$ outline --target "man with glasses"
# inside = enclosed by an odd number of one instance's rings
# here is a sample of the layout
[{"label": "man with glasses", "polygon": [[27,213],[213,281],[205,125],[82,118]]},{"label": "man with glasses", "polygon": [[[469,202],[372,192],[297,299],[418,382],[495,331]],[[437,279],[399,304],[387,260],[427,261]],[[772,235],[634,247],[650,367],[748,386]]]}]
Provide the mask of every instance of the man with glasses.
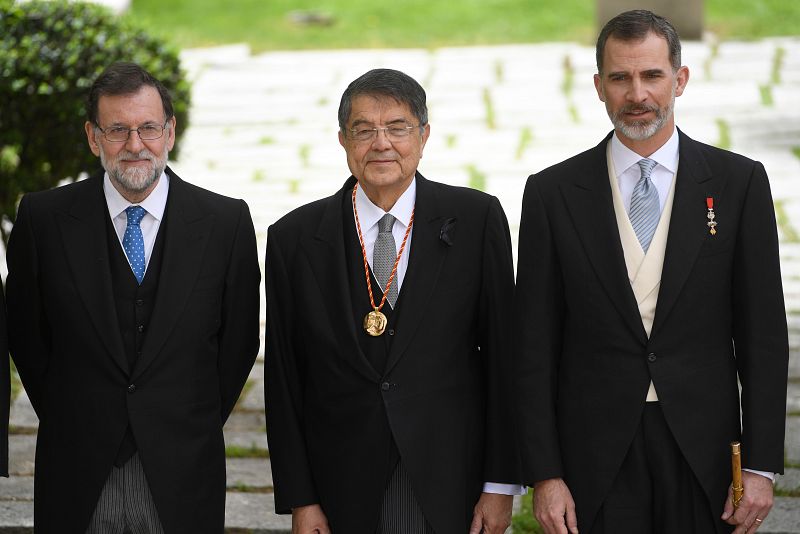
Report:
[{"label": "man with glasses", "polygon": [[161,83],[134,63],[116,63],[104,71],[90,88],[85,129],[89,146],[105,169],[86,180],[51,190],[27,195],[21,201],[8,249],[8,301],[11,353],[40,422],[37,445],[35,483],[35,526],[37,533],[66,532],[150,534],[164,532],[218,533],[223,531],[226,482],[223,425],[232,410],[256,356],[259,342],[259,274],[254,229],[247,205],[185,183],[165,164],[176,137],[171,97]]},{"label": "man with glasses", "polygon": [[293,513],[293,533],[464,534],[503,533],[510,521],[512,494],[517,492],[517,459],[509,399],[510,382],[509,305],[513,291],[513,271],[508,223],[497,199],[477,191],[430,182],[416,170],[430,133],[424,90],[411,77],[392,69],[375,69],[354,80],[344,92],[339,109],[339,138],[352,174],[336,194],[293,211],[269,228],[266,261],[267,328],[266,333],[267,426],[277,513]]}]

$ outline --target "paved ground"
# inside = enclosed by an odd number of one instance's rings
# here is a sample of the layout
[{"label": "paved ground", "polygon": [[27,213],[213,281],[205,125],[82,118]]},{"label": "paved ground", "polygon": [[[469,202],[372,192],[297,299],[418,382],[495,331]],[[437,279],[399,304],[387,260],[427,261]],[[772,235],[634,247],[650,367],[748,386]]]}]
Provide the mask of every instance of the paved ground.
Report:
[{"label": "paved ground", "polygon": [[[500,198],[516,237],[523,188],[527,175],[596,144],[611,127],[593,88],[594,49],[571,44],[537,45],[403,50],[304,52],[279,52],[251,56],[244,45],[184,52],[183,59],[194,85],[191,124],[174,167],[183,178],[218,192],[246,199],[254,216],[262,258],[267,227],[290,209],[335,191],[349,174],[337,138],[336,108],[345,84],[371,67],[399,68],[417,78],[428,91],[432,132],[419,170],[431,179],[484,189]],[[686,43],[683,62],[691,68],[688,90],[677,100],[677,122],[693,138],[726,147],[764,162],[769,173],[781,225],[783,273],[792,348],[787,428],[787,475],[778,480],[781,496],[760,533],[800,533],[800,428],[800,170],[800,38],[741,43]],[[235,532],[288,532],[289,522],[272,514],[271,475],[266,458],[229,458],[227,525]],[[11,447],[12,479],[0,481],[0,532],[30,532],[35,418],[24,394],[13,405]],[[263,364],[260,359],[251,375],[251,386],[226,427],[227,444],[237,444],[254,456],[266,450],[263,409]]]}]

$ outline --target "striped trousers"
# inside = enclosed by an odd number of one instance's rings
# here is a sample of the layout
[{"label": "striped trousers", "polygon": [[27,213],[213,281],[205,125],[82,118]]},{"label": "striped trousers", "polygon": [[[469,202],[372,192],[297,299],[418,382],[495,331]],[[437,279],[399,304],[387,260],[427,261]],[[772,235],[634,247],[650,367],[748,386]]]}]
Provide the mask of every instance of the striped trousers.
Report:
[{"label": "striped trousers", "polygon": [[382,503],[380,517],[376,534],[436,534],[425,518],[421,508],[414,494],[409,477],[400,460],[387,486]]},{"label": "striped trousers", "polygon": [[164,534],[138,453],[135,453],[121,468],[114,466],[103,488],[86,534]]}]

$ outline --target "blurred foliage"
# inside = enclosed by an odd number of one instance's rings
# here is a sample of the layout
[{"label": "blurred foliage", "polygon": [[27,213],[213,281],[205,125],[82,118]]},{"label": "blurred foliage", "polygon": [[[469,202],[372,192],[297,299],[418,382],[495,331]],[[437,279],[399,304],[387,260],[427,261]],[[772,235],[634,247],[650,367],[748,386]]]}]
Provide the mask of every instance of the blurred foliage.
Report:
[{"label": "blurred foliage", "polygon": [[[10,0],[0,0],[0,219],[13,220],[21,193],[55,187],[61,180],[74,180],[85,172],[91,172],[99,168],[99,161],[89,150],[84,130],[86,98],[92,82],[107,66],[116,61],[132,61],[141,65],[162,82],[173,95],[179,137],[188,124],[190,88],[180,68],[177,51],[149,35],[129,21],[117,18],[106,8],[91,4],[56,1],[34,1],[15,4]],[[4,225],[0,225],[3,240],[7,240]]]}]

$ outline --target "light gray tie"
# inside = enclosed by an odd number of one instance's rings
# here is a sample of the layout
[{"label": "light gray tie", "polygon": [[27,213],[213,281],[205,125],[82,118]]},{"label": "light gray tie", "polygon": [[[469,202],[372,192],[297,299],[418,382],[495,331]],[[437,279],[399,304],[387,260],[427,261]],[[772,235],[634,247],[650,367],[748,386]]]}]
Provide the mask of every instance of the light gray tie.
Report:
[{"label": "light gray tie", "polygon": [[[379,233],[374,245],[372,266],[374,274],[383,291],[385,288],[395,264],[397,253],[396,244],[392,232],[392,228],[396,219],[391,214],[386,214],[378,221]],[[397,284],[398,286],[397,275],[395,275],[392,285],[387,294],[387,300],[393,309],[398,296]]]},{"label": "light gray tie", "polygon": [[641,170],[641,177],[634,188],[631,199],[629,218],[636,235],[645,253],[647,252],[660,218],[660,206],[658,192],[650,177],[653,169],[658,163],[653,160],[645,158],[640,160],[638,164]]}]

